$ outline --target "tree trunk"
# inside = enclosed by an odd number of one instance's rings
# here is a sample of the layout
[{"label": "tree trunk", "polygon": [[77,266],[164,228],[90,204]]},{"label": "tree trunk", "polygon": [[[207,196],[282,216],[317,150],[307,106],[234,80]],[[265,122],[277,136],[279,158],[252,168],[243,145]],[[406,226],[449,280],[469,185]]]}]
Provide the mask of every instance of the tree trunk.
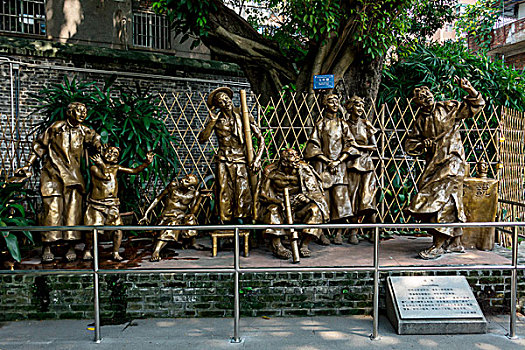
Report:
[{"label": "tree trunk", "polygon": [[343,100],[346,100],[354,95],[356,95],[365,99],[366,108],[369,108],[374,103],[377,96],[381,81],[381,77],[384,61],[384,55],[379,58],[374,60],[369,60],[364,62],[360,60],[356,60],[349,68],[340,82],[337,87],[337,92]]},{"label": "tree trunk", "polygon": [[236,13],[227,7],[220,1],[214,1],[218,10],[210,14],[208,21],[210,28],[207,36],[201,37],[202,42],[210,49],[213,56],[221,60],[237,63],[243,70],[250,83],[254,93],[261,96],[261,103],[267,103],[271,97],[277,98],[283,86],[295,82],[297,78],[297,73],[288,58],[283,55],[276,43],[265,38],[256,31],[252,26]]}]

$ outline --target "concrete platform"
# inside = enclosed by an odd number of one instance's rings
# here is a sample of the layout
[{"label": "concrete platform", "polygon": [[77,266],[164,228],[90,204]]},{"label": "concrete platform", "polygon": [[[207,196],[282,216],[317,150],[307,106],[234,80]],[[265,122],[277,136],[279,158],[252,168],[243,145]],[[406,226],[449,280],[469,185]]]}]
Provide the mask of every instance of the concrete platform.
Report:
[{"label": "concrete platform", "polygon": [[[152,250],[152,243],[150,239],[140,238],[124,244],[121,254],[126,260],[119,263],[111,261],[109,256],[111,247],[105,244],[101,249],[101,259],[100,268],[104,269],[135,268],[176,268],[233,267],[233,251],[231,247],[219,249],[217,257],[211,257],[211,245],[210,238],[202,238],[198,241],[210,249],[205,251],[177,249],[168,247],[162,252],[168,257],[158,262],[149,262]],[[417,254],[421,250],[431,245],[431,237],[398,236],[393,239],[381,241],[379,254],[381,266],[446,265],[457,265],[510,264],[511,260],[495,251],[488,251],[470,250],[463,254],[447,254],[437,260],[432,261],[420,259]],[[266,246],[250,249],[250,257],[245,257],[241,254],[240,262],[242,267],[275,267],[304,266],[322,267],[345,266],[373,266],[373,243],[363,241],[357,246],[346,243],[340,246],[335,245],[323,246],[314,243],[310,245],[313,255],[309,258],[303,258],[298,266],[288,261],[275,258]],[[15,269],[92,269],[92,263],[78,260],[72,263],[68,263],[57,260],[53,263],[41,265],[39,257],[39,252],[35,251],[32,258],[26,259],[20,264],[15,264]]]}]

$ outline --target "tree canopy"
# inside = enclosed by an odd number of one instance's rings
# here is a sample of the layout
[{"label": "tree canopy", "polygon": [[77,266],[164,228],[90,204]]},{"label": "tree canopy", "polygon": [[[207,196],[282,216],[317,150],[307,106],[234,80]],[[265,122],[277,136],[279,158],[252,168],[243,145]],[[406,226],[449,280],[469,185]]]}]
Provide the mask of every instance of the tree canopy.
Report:
[{"label": "tree canopy", "polygon": [[[192,37],[207,46],[215,58],[236,63],[242,67],[255,92],[261,95],[263,100],[276,95],[286,86],[300,92],[311,92],[313,74],[334,74],[335,81],[346,95],[357,94],[364,97],[375,98],[379,85],[385,54],[390,47],[396,46],[410,35],[427,36],[454,18],[456,0],[286,0],[253,0],[248,2],[235,0],[160,0],[153,3],[154,10],[167,14],[176,32],[184,34],[182,40]],[[246,2],[252,5],[246,19],[238,13]]]}]

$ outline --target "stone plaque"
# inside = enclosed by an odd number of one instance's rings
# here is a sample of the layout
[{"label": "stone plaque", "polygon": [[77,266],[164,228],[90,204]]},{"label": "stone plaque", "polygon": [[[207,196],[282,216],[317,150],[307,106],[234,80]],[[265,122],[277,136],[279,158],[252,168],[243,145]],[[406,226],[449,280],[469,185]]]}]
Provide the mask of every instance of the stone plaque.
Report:
[{"label": "stone plaque", "polygon": [[388,277],[387,282],[388,291],[387,296],[387,314],[399,334],[446,334],[469,333],[482,333],[486,332],[487,323],[475,298],[464,276],[409,276],[405,277]]},{"label": "stone plaque", "polygon": [[466,280],[463,276],[420,276],[412,277],[390,277],[398,310],[402,319],[441,318],[475,318],[483,316],[479,306]]}]

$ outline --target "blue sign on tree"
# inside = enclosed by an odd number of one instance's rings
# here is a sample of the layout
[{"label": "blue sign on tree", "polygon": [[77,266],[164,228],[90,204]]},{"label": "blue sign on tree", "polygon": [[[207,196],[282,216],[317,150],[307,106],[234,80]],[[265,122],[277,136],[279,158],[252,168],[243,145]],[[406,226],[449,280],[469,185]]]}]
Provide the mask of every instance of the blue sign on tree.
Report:
[{"label": "blue sign on tree", "polygon": [[330,89],[334,88],[334,77],[333,73],[328,75],[314,75],[313,85],[313,89],[315,90],[320,89]]}]

